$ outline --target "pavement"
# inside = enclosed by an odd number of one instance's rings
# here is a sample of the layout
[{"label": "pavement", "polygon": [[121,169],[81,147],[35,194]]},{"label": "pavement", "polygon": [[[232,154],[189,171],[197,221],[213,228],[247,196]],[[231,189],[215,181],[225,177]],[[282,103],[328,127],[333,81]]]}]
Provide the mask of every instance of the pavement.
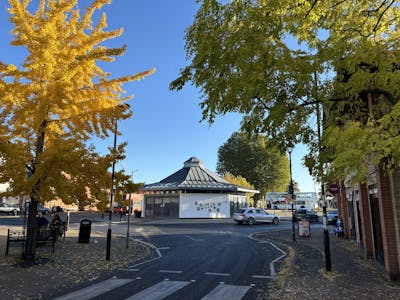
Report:
[{"label": "pavement", "polygon": [[[126,236],[113,235],[111,241],[111,259],[107,262],[106,257],[107,238],[105,233],[92,230],[90,236],[89,243],[78,243],[79,229],[79,219],[90,218],[95,222],[102,220],[101,215],[96,215],[92,213],[82,213],[80,214],[72,214],[71,223],[65,238],[60,238],[55,245],[55,253],[52,253],[51,246],[42,246],[36,249],[35,260],[31,263],[25,263],[21,261],[22,247],[10,247],[8,256],[4,256],[6,245],[7,228],[14,230],[21,229],[21,226],[0,226],[0,299],[8,300],[15,299],[49,299],[61,289],[66,290],[76,285],[94,280],[108,275],[116,270],[152,257],[152,250],[147,245],[132,239],[128,240],[128,249]],[[115,218],[112,222],[119,222]]]},{"label": "pavement", "polygon": [[[351,241],[335,237],[331,232],[329,236],[332,266],[332,272],[325,271],[323,230],[321,226],[317,227],[311,226],[311,237],[299,237],[296,231],[296,242],[292,241],[292,230],[286,230],[255,234],[253,238],[271,242],[286,251],[287,255],[281,262],[277,262],[277,270],[280,270],[274,280],[263,290],[258,291],[258,299],[302,299],[307,298],[314,299],[318,298],[331,299],[399,299],[400,291],[400,282],[392,282],[387,278],[383,266],[374,261],[366,260],[362,258],[356,245]],[[108,276],[117,269],[126,266],[134,261],[138,262],[150,258],[152,254],[150,249],[136,240],[130,240],[129,249],[126,248],[126,238],[114,236],[112,240],[112,261],[105,261],[106,238],[104,233],[92,232],[90,243],[86,244],[77,243],[78,231],[76,226],[71,226],[67,233],[67,238],[56,243],[56,252],[52,255],[50,247],[37,248],[37,259],[33,264],[25,265],[20,262],[18,249],[12,249],[13,254],[6,257],[0,255],[0,291],[1,299],[41,299],[46,291],[47,298],[60,289],[67,289],[80,283],[90,281],[103,276]],[[134,224],[173,224],[196,223],[228,223],[232,220],[225,220],[188,219],[184,220],[150,220],[134,218],[130,221]],[[73,214],[70,221],[77,222],[83,218],[90,218],[95,222],[108,222],[107,217],[97,213]],[[5,239],[4,226],[0,226],[0,249],[5,249]],[[113,222],[126,222],[126,217],[113,216]]]},{"label": "pavement", "polygon": [[400,282],[394,282],[388,279],[383,266],[374,260],[366,260],[362,256],[357,245],[351,241],[333,236],[333,226],[329,226],[330,232],[329,236],[331,263],[331,271],[326,271],[323,229],[311,227],[311,237],[299,237],[296,231],[296,241],[292,241],[292,230],[288,230],[258,234],[253,237],[257,239],[270,241],[287,251],[287,255],[282,263],[280,272],[275,280],[268,287],[267,294],[261,294],[258,299],[372,299],[400,299]]}]

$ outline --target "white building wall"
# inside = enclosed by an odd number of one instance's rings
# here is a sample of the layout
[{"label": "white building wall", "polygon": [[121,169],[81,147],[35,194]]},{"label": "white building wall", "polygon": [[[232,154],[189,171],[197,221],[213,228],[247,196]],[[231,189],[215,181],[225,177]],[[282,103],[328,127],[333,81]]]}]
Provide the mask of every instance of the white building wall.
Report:
[{"label": "white building wall", "polygon": [[182,218],[230,218],[230,211],[229,194],[198,193],[194,194],[186,193],[182,193],[180,196],[180,200],[179,217]]}]

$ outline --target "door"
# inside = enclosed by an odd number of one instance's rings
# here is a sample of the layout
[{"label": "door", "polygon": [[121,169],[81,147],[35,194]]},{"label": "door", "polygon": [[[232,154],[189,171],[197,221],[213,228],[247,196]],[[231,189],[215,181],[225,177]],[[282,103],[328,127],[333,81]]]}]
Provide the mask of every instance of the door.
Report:
[{"label": "door", "polygon": [[146,198],[146,217],[153,218],[179,218],[179,197],[165,197],[161,196],[153,197],[155,196]]}]

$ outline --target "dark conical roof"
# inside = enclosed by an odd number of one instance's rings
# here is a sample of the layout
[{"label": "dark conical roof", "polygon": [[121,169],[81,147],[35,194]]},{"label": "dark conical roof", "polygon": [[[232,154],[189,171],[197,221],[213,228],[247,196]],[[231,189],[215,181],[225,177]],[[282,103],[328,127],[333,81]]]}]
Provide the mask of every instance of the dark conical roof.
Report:
[{"label": "dark conical roof", "polygon": [[[216,191],[238,191],[238,186],[230,183],[204,167],[201,161],[197,157],[192,157],[184,162],[184,167],[176,172],[160,181],[161,182],[146,185],[140,189],[144,191],[155,191],[178,190],[193,190]],[[258,191],[252,190],[253,193]]]}]

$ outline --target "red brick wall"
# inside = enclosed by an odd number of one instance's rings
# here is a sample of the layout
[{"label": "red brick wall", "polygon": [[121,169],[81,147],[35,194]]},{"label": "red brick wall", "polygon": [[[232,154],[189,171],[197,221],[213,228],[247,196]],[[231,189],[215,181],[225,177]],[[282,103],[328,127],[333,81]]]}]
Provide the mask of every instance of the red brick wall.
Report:
[{"label": "red brick wall", "polygon": [[342,179],[339,184],[340,188],[340,192],[338,198],[340,198],[339,216],[343,219],[344,224],[345,238],[349,239],[350,237],[350,226],[349,217],[348,204],[348,200],[346,195],[346,191],[344,182]]},{"label": "red brick wall", "polygon": [[359,184],[360,200],[360,210],[362,226],[361,225],[362,231],[364,251],[364,255],[368,258],[374,257],[373,231],[372,227],[371,212],[371,206],[370,208],[368,189],[365,183]]},{"label": "red brick wall", "polygon": [[396,280],[400,279],[399,259],[398,250],[398,242],[399,244],[398,232],[396,231],[395,218],[394,194],[391,189],[391,181],[393,182],[388,174],[383,170],[380,164],[378,171],[377,181],[378,189],[380,216],[382,227],[383,246],[384,250],[385,268],[388,273],[390,278]]}]

